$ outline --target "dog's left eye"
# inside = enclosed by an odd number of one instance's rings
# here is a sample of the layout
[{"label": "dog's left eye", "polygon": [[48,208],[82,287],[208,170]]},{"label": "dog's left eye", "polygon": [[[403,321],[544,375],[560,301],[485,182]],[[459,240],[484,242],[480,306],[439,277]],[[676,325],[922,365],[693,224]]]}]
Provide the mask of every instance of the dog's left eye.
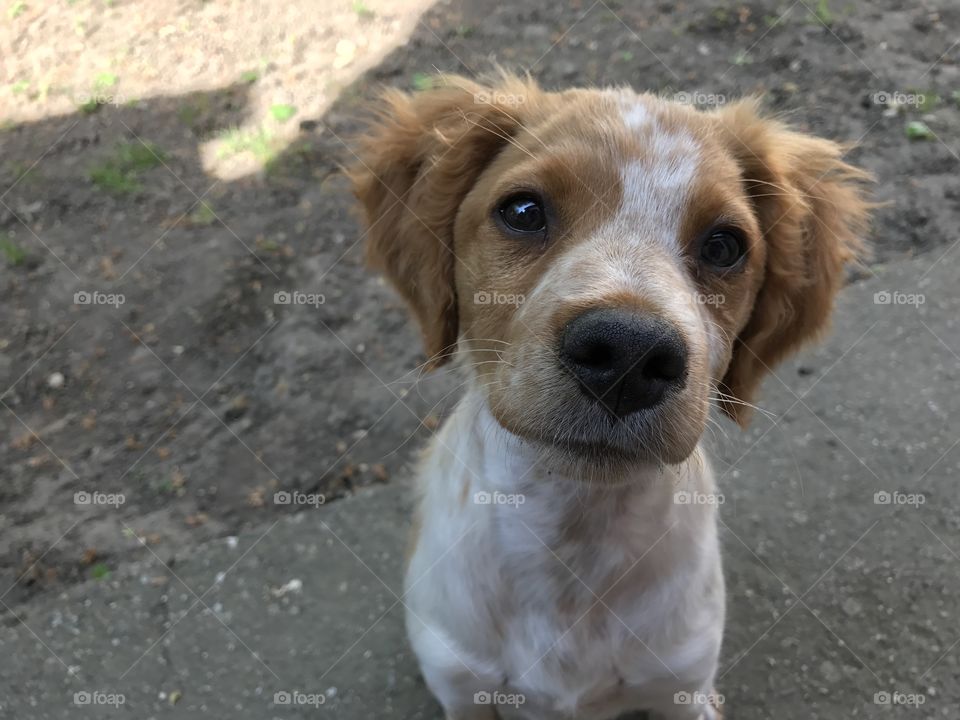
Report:
[{"label": "dog's left eye", "polygon": [[521,233],[539,233],[546,229],[546,214],[539,198],[528,194],[512,196],[499,206],[499,213],[505,225],[511,230]]},{"label": "dog's left eye", "polygon": [[741,239],[736,233],[726,230],[718,230],[711,233],[704,241],[701,247],[701,258],[710,265],[720,268],[728,268],[734,265],[745,253],[745,248]]}]

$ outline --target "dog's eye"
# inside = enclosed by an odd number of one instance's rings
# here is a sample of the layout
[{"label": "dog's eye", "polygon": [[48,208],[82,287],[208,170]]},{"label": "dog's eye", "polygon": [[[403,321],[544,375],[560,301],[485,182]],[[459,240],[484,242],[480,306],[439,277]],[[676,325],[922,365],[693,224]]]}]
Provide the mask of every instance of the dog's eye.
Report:
[{"label": "dog's eye", "polygon": [[512,196],[500,205],[499,212],[504,224],[511,230],[521,233],[538,233],[546,229],[546,214],[539,198],[529,194]]},{"label": "dog's eye", "polygon": [[703,261],[715,267],[722,268],[728,268],[734,265],[745,254],[745,248],[740,236],[730,230],[718,230],[711,233],[703,242],[700,253]]}]

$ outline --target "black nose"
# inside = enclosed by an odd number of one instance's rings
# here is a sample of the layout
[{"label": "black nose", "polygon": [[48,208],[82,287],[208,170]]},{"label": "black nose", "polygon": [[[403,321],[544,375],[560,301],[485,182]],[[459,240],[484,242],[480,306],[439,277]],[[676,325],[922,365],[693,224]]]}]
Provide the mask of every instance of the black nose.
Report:
[{"label": "black nose", "polygon": [[576,377],[587,392],[618,417],[624,417],[639,410],[652,407],[659,403],[670,388],[683,388],[686,374],[686,348],[680,334],[668,323],[654,316],[609,309],[588,311],[574,319],[566,328],[561,347],[562,362]]}]

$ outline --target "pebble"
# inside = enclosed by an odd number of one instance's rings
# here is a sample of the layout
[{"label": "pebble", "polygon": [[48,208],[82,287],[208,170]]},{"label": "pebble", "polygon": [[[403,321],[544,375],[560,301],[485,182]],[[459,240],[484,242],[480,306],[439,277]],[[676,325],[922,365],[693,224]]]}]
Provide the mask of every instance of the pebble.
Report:
[{"label": "pebble", "polygon": [[531,25],[527,25],[523,30],[523,37],[527,40],[533,40],[549,38],[550,32],[549,28],[545,25],[539,24],[533,24]]},{"label": "pebble", "polygon": [[862,604],[853,598],[848,598],[843,602],[842,607],[843,611],[848,615],[853,616],[859,615],[862,611]]},{"label": "pebble", "polygon": [[344,68],[352,62],[356,51],[356,45],[353,41],[344,38],[338,41],[335,48],[336,55],[332,66],[337,69]]},{"label": "pebble", "polygon": [[48,377],[47,381],[47,385],[52,389],[59,389],[63,387],[65,380],[64,375],[60,372],[54,372]]}]

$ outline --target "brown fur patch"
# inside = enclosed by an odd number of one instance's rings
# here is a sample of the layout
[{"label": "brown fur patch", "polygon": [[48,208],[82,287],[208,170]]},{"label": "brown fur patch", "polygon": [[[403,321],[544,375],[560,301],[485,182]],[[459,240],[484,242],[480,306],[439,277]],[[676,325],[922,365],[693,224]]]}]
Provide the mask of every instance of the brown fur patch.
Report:
[{"label": "brown fur patch", "polygon": [[[780,123],[760,116],[755,101],[744,101],[719,112],[717,116],[727,147],[742,169],[744,187],[755,208],[763,236],[766,253],[763,281],[746,326],[739,336],[723,384],[725,391],[740,401],[751,402],[764,375],[787,356],[827,328],[835,295],[843,283],[845,264],[856,259],[862,250],[871,204],[863,198],[861,186],[871,176],[843,161],[843,148],[837,143],[796,133]],[[749,421],[751,409],[743,404],[725,403],[724,410],[744,427]]]}]

